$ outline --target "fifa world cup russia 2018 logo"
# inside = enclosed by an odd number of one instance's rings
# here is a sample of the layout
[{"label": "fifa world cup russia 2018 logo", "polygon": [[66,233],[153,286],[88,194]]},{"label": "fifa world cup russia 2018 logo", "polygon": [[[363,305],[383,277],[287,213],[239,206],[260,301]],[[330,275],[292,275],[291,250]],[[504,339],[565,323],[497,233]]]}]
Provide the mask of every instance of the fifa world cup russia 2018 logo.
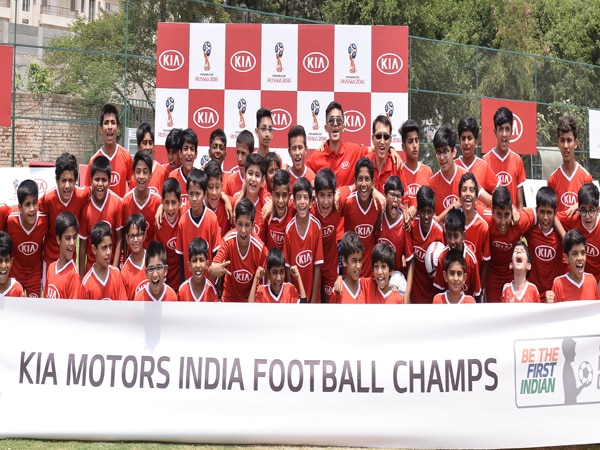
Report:
[{"label": "fifa world cup russia 2018 logo", "polygon": [[246,111],[247,104],[246,99],[242,98],[238,100],[238,104],[237,104],[239,116],[239,129],[245,129],[246,127],[244,116],[244,115]]},{"label": "fifa world cup russia 2018 logo", "polygon": [[318,116],[320,109],[320,105],[319,101],[315,99],[311,103],[311,107],[312,121],[313,119],[312,125],[312,129],[317,131],[319,127],[318,122]]},{"label": "fifa world cup russia 2018 logo", "polygon": [[394,111],[394,105],[392,101],[387,101],[384,108],[386,117],[390,120],[390,124],[392,122],[392,118]]},{"label": "fifa world cup russia 2018 logo", "polygon": [[209,71],[211,67],[210,64],[209,58],[211,53],[212,46],[210,41],[205,41],[202,48],[203,49],[204,61],[204,69],[205,71]]},{"label": "fifa world cup russia 2018 logo", "polygon": [[355,43],[351,43],[348,47],[348,51],[350,63],[350,70],[349,68],[350,73],[356,73],[356,70],[355,59],[357,55],[357,47]]},{"label": "fifa world cup russia 2018 logo", "polygon": [[276,71],[278,72],[282,72],[283,70],[281,59],[284,53],[284,47],[282,42],[278,42],[275,46],[275,54],[277,63],[276,66]]},{"label": "fifa world cup russia 2018 logo", "polygon": [[173,124],[173,119],[172,114],[174,110],[175,105],[175,101],[173,97],[168,97],[166,101],[166,105],[167,115],[168,116],[167,121],[167,126],[172,128]]}]

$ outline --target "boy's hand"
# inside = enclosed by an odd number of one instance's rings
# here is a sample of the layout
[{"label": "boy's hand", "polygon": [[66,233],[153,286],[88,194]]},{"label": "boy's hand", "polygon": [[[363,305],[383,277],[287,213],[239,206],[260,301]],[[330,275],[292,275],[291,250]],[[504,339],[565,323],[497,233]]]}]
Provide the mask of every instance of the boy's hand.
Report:
[{"label": "boy's hand", "polygon": [[221,192],[221,199],[223,202],[227,216],[227,217],[233,224],[233,209],[232,204],[229,198],[225,193]]},{"label": "boy's hand", "polygon": [[155,216],[155,224],[158,230],[159,229],[160,230],[162,225],[162,221],[163,207],[162,202],[158,207]]},{"label": "boy's hand", "polygon": [[221,263],[213,263],[212,266],[214,266],[213,270],[216,278],[226,275],[224,274],[231,275],[231,272],[225,268],[230,264],[230,261],[224,261]]},{"label": "boy's hand", "polygon": [[512,208],[512,224],[514,225],[519,222],[520,218],[520,213],[518,209],[513,205]]},{"label": "boy's hand", "polygon": [[546,292],[546,299],[547,303],[554,303],[555,301],[555,295],[553,291],[549,290],[547,291]]},{"label": "boy's hand", "polygon": [[260,282],[265,272],[265,271],[264,267],[260,266],[257,269],[255,276],[255,280],[258,282]]},{"label": "boy's hand", "polygon": [[395,164],[396,168],[398,171],[402,169],[403,165],[403,163],[402,159],[397,151],[392,147],[391,146],[389,150],[392,162]]},{"label": "boy's hand", "polygon": [[274,215],[274,203],[272,198],[269,198],[264,204],[261,211],[262,222],[265,223],[270,223],[272,218]]},{"label": "boy's hand", "polygon": [[334,284],[334,292],[341,294],[343,290],[343,280],[342,276],[338,276]]},{"label": "boy's hand", "polygon": [[565,213],[569,219],[570,218],[577,212],[578,212],[578,204],[573,204],[575,205],[571,205],[566,211]]},{"label": "boy's hand", "polygon": [[378,202],[381,207],[381,211],[385,211],[386,207],[386,200],[385,195],[384,195],[376,189],[374,188],[372,192],[373,198],[375,200],[375,204],[374,205],[376,210],[379,210],[378,204]]},{"label": "boy's hand", "polygon": [[297,279],[299,277],[299,273],[298,269],[296,265],[292,266],[291,266],[289,270],[290,270],[290,274],[295,278]]}]

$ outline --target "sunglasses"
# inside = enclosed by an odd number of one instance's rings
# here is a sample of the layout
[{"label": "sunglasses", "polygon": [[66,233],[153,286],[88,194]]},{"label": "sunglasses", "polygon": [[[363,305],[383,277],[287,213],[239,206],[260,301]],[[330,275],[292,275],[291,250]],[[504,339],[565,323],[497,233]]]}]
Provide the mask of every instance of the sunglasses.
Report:
[{"label": "sunglasses", "polygon": [[378,133],[374,135],[377,140],[381,140],[383,138],[384,141],[388,141],[390,139],[391,135],[387,133]]},{"label": "sunglasses", "polygon": [[343,122],[343,118],[338,116],[333,116],[328,118],[328,123],[330,124],[334,124],[341,125]]}]

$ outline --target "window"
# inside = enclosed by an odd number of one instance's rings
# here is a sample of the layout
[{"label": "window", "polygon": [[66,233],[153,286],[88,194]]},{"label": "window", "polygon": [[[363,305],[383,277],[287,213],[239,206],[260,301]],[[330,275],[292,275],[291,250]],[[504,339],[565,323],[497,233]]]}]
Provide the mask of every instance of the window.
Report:
[{"label": "window", "polygon": [[23,11],[28,12],[30,11],[30,1],[32,0],[23,0],[22,9]]}]

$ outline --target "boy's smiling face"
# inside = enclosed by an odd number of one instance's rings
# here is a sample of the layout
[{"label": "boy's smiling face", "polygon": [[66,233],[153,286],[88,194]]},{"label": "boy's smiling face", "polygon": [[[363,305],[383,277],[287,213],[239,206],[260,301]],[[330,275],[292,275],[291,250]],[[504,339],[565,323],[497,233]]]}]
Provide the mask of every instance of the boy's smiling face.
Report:
[{"label": "boy's smiling face", "polygon": [[594,205],[586,203],[580,203],[578,211],[580,218],[582,224],[587,231],[592,230],[595,226],[597,222],[598,218],[598,208]]},{"label": "boy's smiling face", "polygon": [[582,244],[575,244],[568,253],[565,254],[566,263],[569,267],[569,273],[572,279],[578,282],[583,278],[585,268],[586,260],[586,248],[585,244],[581,243]]},{"label": "boy's smiling face", "polygon": [[494,208],[492,212],[494,222],[497,228],[502,235],[506,234],[511,226],[512,216],[512,210],[511,206],[506,208]]},{"label": "boy's smiling face", "polygon": [[355,252],[351,254],[346,258],[344,256],[342,259],[343,265],[346,270],[347,276],[354,281],[358,281],[360,277],[360,273],[362,269],[362,264],[363,256],[362,252]]},{"label": "boy's smiling face", "polygon": [[148,259],[148,264],[146,268],[146,272],[149,283],[149,289],[154,297],[159,297],[162,293],[164,289],[164,279],[167,267],[160,258],[159,256],[154,256]]}]

